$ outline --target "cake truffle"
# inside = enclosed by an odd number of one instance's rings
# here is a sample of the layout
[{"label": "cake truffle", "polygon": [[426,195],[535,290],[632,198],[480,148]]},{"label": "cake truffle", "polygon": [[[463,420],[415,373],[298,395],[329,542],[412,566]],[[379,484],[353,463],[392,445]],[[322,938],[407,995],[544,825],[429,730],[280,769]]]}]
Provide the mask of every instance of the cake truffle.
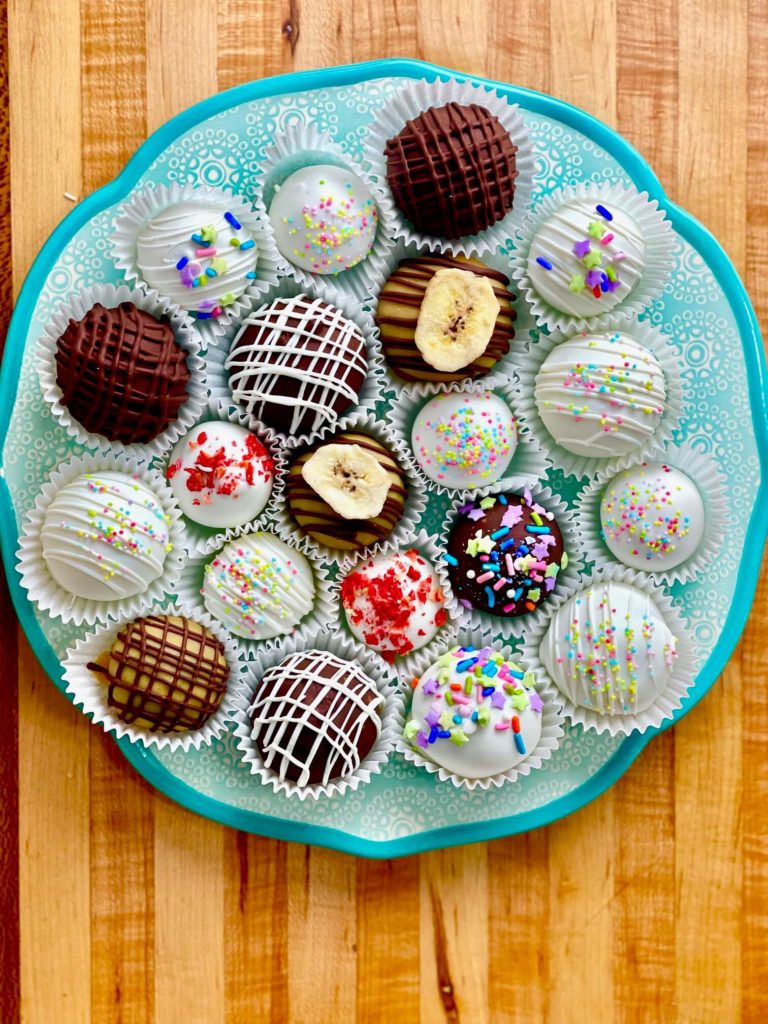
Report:
[{"label": "cake truffle", "polygon": [[235,339],[226,361],[232,395],[238,405],[274,429],[290,435],[310,434],[335,423],[338,418],[356,403],[368,370],[365,340],[358,327],[329,303],[303,295],[292,298],[283,298],[261,307],[247,317]]},{"label": "cake truffle", "polygon": [[554,614],[540,647],[541,660],[557,687],[572,704],[606,715],[635,713],[647,710],[665,689],[671,676],[676,655],[676,640],[653,599],[643,591],[631,585],[616,581],[599,581],[570,597]]},{"label": "cake truffle", "polygon": [[201,593],[207,611],[235,635],[250,640],[265,640],[288,634],[313,610],[316,589],[312,568],[305,556],[272,534],[262,532],[248,534],[225,545],[205,567]]},{"label": "cake truffle", "polygon": [[253,723],[252,738],[265,767],[282,782],[289,781],[300,787],[323,785],[347,778],[357,770],[371,752],[379,737],[384,701],[375,684],[356,663],[346,661],[327,651],[311,649],[290,655],[264,673],[249,713]]},{"label": "cake truffle", "polygon": [[[475,259],[445,254],[419,256],[402,260],[380,290],[375,316],[385,358],[392,371],[402,380],[408,382],[450,383],[487,374],[509,350],[514,334],[515,311],[512,306],[514,296],[508,291],[509,280],[504,274]],[[451,275],[446,288],[431,296],[433,303],[431,313],[427,294],[436,275],[442,271],[461,272],[462,276]],[[434,364],[446,350],[455,355],[454,370],[438,369]],[[486,311],[478,318],[475,298],[480,281],[480,305]],[[489,313],[495,309],[488,293],[490,289],[498,307],[492,320]]]},{"label": "cake truffle", "polygon": [[421,469],[434,482],[451,489],[470,489],[492,485],[504,475],[517,448],[517,431],[515,418],[508,404],[492,392],[464,393],[451,392],[433,397],[420,410],[414,422],[411,435],[413,453]]},{"label": "cake truffle", "polygon": [[702,540],[705,524],[705,510],[699,490],[690,478],[679,469],[662,463],[642,463],[616,475],[605,485],[600,506],[601,531],[607,547],[616,558],[629,567],[650,572],[671,570],[685,562],[696,552]]},{"label": "cake truffle", "polygon": [[331,165],[312,165],[293,172],[276,190],[268,211],[277,246],[282,255],[293,264],[310,273],[334,275],[354,267],[368,256],[374,243],[378,221],[377,209],[369,189],[355,174],[344,168]]},{"label": "cake truffle", "polygon": [[62,393],[61,403],[88,432],[127,444],[150,442],[174,421],[187,398],[190,378],[186,353],[178,343],[166,316],[158,318],[130,302],[124,302],[112,309],[97,303],[79,320],[71,319],[57,342],[55,355],[57,383]]},{"label": "cake truffle", "polygon": [[270,497],[275,477],[274,460],[265,446],[257,436],[239,425],[225,421],[210,421],[195,426],[177,442],[171,453],[166,471],[166,477],[184,515],[196,523],[212,529],[233,528],[249,522],[262,512]]},{"label": "cake truffle", "polygon": [[405,738],[419,754],[460,778],[481,779],[492,777],[516,767],[534,752],[541,736],[543,703],[535,688],[533,677],[492,647],[457,646],[443,654],[414,684],[411,710],[405,729]]},{"label": "cake truffle", "polygon": [[658,427],[665,410],[667,388],[663,370],[655,354],[621,331],[576,336],[554,347],[545,359],[536,375],[534,393],[537,409],[544,425],[556,442],[568,451],[579,456],[598,458],[612,458],[640,449],[650,441]]},{"label": "cake truffle", "polygon": [[170,733],[199,730],[217,712],[226,693],[230,673],[222,643],[207,629],[197,622],[180,616],[150,615],[123,626],[109,650],[87,667],[108,687],[107,704],[125,724],[152,732]]},{"label": "cake truffle", "polygon": [[515,189],[517,148],[498,118],[481,105],[450,102],[444,106],[430,108],[405,123],[401,131],[385,144],[387,180],[397,206],[418,232],[445,238],[458,238],[479,233],[503,218],[512,208]]},{"label": "cake truffle", "polygon": [[170,550],[170,518],[157,494],[138,476],[118,471],[101,471],[82,474],[60,488],[46,510],[41,531],[42,557],[51,576],[64,590],[75,597],[97,601],[118,601],[144,593],[163,572],[167,555]]},{"label": "cake truffle", "polygon": [[469,502],[460,507],[449,536],[445,558],[453,591],[462,606],[469,610],[474,609],[502,618],[516,617],[536,610],[555,588],[560,571],[568,567],[568,559],[560,529],[553,514],[534,501],[527,491],[523,496],[512,494],[499,494]]},{"label": "cake truffle", "polygon": [[336,550],[355,551],[384,540],[393,530],[403,514],[407,493],[405,476],[395,456],[378,440],[363,432],[349,431],[336,435],[302,452],[288,469],[285,492],[288,510],[304,533],[318,543]]},{"label": "cake truffle", "polygon": [[434,638],[447,619],[442,588],[433,566],[415,548],[404,551],[369,557],[360,563],[343,578],[340,593],[347,624],[356,638],[391,662],[425,646]]}]

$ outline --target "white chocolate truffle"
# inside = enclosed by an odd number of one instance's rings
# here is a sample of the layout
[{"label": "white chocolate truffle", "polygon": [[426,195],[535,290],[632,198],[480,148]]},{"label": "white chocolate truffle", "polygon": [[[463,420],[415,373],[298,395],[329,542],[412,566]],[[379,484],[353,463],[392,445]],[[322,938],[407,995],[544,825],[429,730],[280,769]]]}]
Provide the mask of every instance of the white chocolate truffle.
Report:
[{"label": "white chocolate truffle", "polygon": [[578,335],[558,345],[547,355],[535,379],[534,395],[539,414],[546,428],[558,444],[576,455],[598,458],[613,458],[641,448],[652,438],[664,413],[667,390],[663,371],[654,353],[622,332]]},{"label": "white chocolate truffle", "polygon": [[556,310],[573,316],[589,318],[609,311],[629,296],[643,274],[646,250],[645,241],[640,227],[631,216],[612,204],[607,206],[592,198],[568,200],[539,227],[531,243],[527,267],[529,279],[538,295]]},{"label": "white chocolate truffle", "polygon": [[250,533],[234,540],[222,548],[207,565],[201,592],[206,609],[232,633],[247,640],[265,640],[291,633],[312,610],[315,596],[315,583],[312,567],[304,555],[270,533]]},{"label": "white chocolate truffle", "polygon": [[355,174],[343,168],[330,165],[307,166],[290,175],[275,191],[269,213],[277,247],[283,256],[293,264],[311,273],[334,275],[350,269],[367,257],[374,243],[378,219],[376,206],[369,190]]},{"label": "white chocolate truffle", "polygon": [[600,508],[601,529],[606,544],[614,556],[629,567],[649,572],[670,570],[686,561],[694,554],[702,540],[705,524],[705,511],[700,493],[690,478],[680,470],[662,463],[643,463],[618,474],[605,487]]},{"label": "white chocolate truffle", "polygon": [[79,598],[97,601],[118,601],[144,593],[155,580],[161,576],[170,546],[170,518],[156,493],[137,476],[117,471],[101,471],[83,474],[61,488],[48,506],[41,531],[42,556],[52,577],[63,589]]},{"label": "white chocolate truffle", "polygon": [[192,521],[211,528],[229,528],[244,525],[261,513],[269,499],[274,482],[275,466],[269,451],[256,435],[239,425],[224,421],[213,421],[196,425],[175,444],[169,459],[166,476],[182,511]]},{"label": "white chocolate truffle", "polygon": [[648,594],[631,585],[614,581],[599,581],[569,598],[554,614],[540,647],[540,658],[558,688],[572,704],[608,715],[632,714],[647,710],[664,691],[672,673],[676,649],[676,641],[656,604]]}]

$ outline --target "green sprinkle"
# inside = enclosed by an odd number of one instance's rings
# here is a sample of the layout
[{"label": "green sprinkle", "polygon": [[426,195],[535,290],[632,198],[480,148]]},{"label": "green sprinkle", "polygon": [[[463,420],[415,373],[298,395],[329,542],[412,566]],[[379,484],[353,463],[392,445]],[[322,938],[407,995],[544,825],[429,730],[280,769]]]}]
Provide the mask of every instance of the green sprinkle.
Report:
[{"label": "green sprinkle", "polygon": [[598,251],[592,250],[581,260],[588,269],[592,269],[600,266],[602,262],[602,256]]},{"label": "green sprinkle", "polygon": [[451,730],[451,742],[459,746],[466,744],[469,740],[469,739],[464,732],[463,729],[456,728]]},{"label": "green sprinkle", "polygon": [[454,705],[454,699],[452,694],[450,691],[446,691],[445,695],[445,700],[449,707]]},{"label": "green sprinkle", "polygon": [[490,709],[486,704],[479,706],[477,713],[478,717],[477,721],[479,726],[484,727],[490,723],[491,716]]},{"label": "green sprinkle", "polygon": [[588,224],[588,233],[590,237],[600,239],[603,237],[605,230],[605,226],[599,222],[593,221]]},{"label": "green sprinkle", "polygon": [[569,559],[567,553],[568,552],[563,551],[560,566],[561,569],[564,570],[566,569],[569,563]]},{"label": "green sprinkle", "polygon": [[575,294],[581,293],[585,287],[585,281],[583,276],[577,274],[572,277],[568,286],[570,291]]},{"label": "green sprinkle", "polygon": [[405,738],[410,741],[414,740],[419,730],[419,725],[415,720],[411,719],[406,724],[404,730]]},{"label": "green sprinkle", "polygon": [[483,498],[480,502],[479,507],[485,510],[492,508],[496,502],[496,498],[491,496]]}]

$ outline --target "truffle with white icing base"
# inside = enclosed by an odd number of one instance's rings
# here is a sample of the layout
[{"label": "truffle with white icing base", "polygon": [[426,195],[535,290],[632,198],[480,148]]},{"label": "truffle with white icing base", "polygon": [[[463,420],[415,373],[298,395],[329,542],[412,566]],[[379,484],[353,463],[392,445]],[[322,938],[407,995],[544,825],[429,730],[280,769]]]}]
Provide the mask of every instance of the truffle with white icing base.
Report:
[{"label": "truffle with white icing base", "polygon": [[311,273],[334,275],[354,267],[368,256],[374,243],[378,220],[376,205],[368,188],[355,174],[344,168],[331,165],[315,165],[303,168],[290,175],[276,190],[269,209],[269,215],[277,246],[282,255],[293,264]]},{"label": "truffle with white icing base", "polygon": [[162,574],[170,545],[170,518],[157,494],[139,477],[117,471],[100,471],[83,474],[61,487],[46,510],[41,531],[42,557],[53,579],[67,592],[79,598],[98,601],[118,601],[144,593]]},{"label": "truffle with white icing base", "polygon": [[210,421],[195,426],[177,442],[172,451],[166,471],[166,476],[184,516],[208,528],[231,528],[244,525],[261,513],[268,501],[273,487],[275,472],[274,461],[267,449],[257,436],[239,425],[225,421]]},{"label": "truffle with white icing base", "polygon": [[606,715],[634,714],[647,710],[665,690],[671,676],[676,655],[676,640],[652,598],[637,587],[619,581],[599,581],[569,598],[554,614],[540,646],[540,658],[557,687],[572,704]]},{"label": "truffle with white icing base", "polygon": [[232,633],[247,640],[261,641],[288,634],[312,611],[316,591],[312,567],[304,555],[270,533],[250,533],[225,545],[206,566],[201,592],[206,609]]},{"label": "truffle with white icing base", "polygon": [[619,473],[605,486],[600,507],[601,530],[605,543],[614,556],[629,567],[650,572],[670,570],[687,561],[697,550],[703,537],[705,525],[705,510],[699,490],[690,478],[679,469],[662,463],[643,463]]},{"label": "truffle with white icing base", "polygon": [[554,347],[544,360],[535,378],[534,395],[539,414],[546,428],[558,444],[573,454],[597,458],[612,458],[642,448],[654,435],[665,409],[667,389],[663,370],[655,354],[621,331],[576,336]]},{"label": "truffle with white icing base", "polygon": [[633,217],[612,203],[605,205],[598,200],[589,197],[568,200],[540,225],[531,242],[527,266],[528,276],[537,295],[555,309],[569,315],[588,318],[607,312],[615,307],[630,295],[642,276],[645,264],[646,246],[641,228]]},{"label": "truffle with white icing base", "polygon": [[414,455],[421,469],[432,480],[449,489],[472,489],[493,484],[503,476],[516,450],[518,439],[515,417],[506,402],[492,392],[472,393],[450,393],[434,396],[420,410],[413,424],[411,438]]},{"label": "truffle with white icing base", "polygon": [[405,737],[422,756],[461,778],[476,779],[489,778],[514,768],[533,752],[541,736],[543,703],[535,689],[533,677],[491,646],[480,649],[458,646],[445,653],[423,674],[414,687],[410,716],[405,728]]}]

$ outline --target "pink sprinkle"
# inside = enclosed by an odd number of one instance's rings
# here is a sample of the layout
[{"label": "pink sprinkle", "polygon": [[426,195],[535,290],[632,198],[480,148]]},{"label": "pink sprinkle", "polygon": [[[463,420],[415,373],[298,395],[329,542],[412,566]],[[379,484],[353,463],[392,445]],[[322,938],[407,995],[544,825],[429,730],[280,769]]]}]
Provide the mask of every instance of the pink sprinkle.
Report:
[{"label": "pink sprinkle", "polygon": [[608,233],[600,240],[601,244],[605,246],[611,242],[615,237],[613,233]]},{"label": "pink sprinkle", "polygon": [[502,611],[506,614],[512,611],[515,607],[515,603],[511,602],[503,607]]},{"label": "pink sprinkle", "polygon": [[482,584],[486,582],[494,577],[494,572],[490,571],[483,574],[477,578],[477,583]]},{"label": "pink sprinkle", "polygon": [[217,251],[215,247],[211,247],[207,248],[199,248],[195,250],[196,257],[210,257],[215,256]]},{"label": "pink sprinkle", "polygon": [[497,722],[494,727],[496,731],[505,731],[510,728],[510,724],[507,722]]},{"label": "pink sprinkle", "polygon": [[508,572],[510,576],[514,576],[514,565],[512,557],[510,553],[507,553],[505,557]]},{"label": "pink sprinkle", "polygon": [[506,578],[502,577],[501,579],[496,582],[493,586],[493,591],[498,591],[509,582]]},{"label": "pink sprinkle", "polygon": [[620,262],[626,258],[626,254],[622,251],[618,251],[620,252],[615,253],[612,258],[614,263],[616,262]]},{"label": "pink sprinkle", "polygon": [[468,697],[458,693],[453,695],[454,704],[463,705],[467,705],[470,703]]},{"label": "pink sprinkle", "polygon": [[490,556],[486,554],[481,554],[478,559],[482,562],[486,562],[490,560]]}]

